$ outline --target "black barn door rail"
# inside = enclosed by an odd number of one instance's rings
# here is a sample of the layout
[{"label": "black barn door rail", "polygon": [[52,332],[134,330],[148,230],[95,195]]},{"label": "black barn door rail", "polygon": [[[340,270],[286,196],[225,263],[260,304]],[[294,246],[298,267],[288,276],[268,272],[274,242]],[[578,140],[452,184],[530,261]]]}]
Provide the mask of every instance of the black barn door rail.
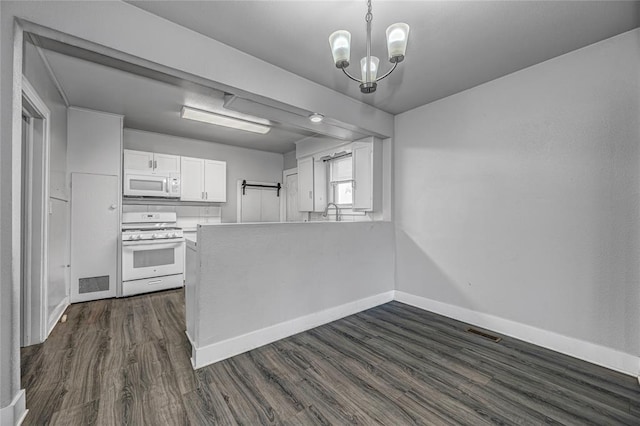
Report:
[{"label": "black barn door rail", "polygon": [[242,186],[242,195],[245,195],[245,191],[246,187],[253,187],[268,188],[272,188],[277,190],[277,194],[278,198],[280,195],[281,185],[278,181],[277,185],[272,185],[252,184],[246,182],[248,181],[244,180],[243,179]]}]

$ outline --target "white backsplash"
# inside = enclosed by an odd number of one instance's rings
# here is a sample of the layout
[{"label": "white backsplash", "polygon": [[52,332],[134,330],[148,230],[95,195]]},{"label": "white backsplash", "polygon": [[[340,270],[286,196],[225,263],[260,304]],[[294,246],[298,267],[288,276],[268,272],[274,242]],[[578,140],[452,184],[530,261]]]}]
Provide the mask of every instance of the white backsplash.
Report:
[{"label": "white backsplash", "polygon": [[221,207],[211,206],[199,207],[201,206],[169,206],[147,205],[123,205],[123,212],[175,212],[177,216],[177,225],[185,230],[193,229],[194,231],[198,224],[210,224],[221,223]]}]

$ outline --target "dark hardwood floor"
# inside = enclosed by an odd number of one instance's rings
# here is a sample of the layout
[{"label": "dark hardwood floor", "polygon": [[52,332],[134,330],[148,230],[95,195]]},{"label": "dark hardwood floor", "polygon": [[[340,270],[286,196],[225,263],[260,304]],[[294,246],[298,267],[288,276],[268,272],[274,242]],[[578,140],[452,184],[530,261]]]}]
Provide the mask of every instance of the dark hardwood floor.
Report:
[{"label": "dark hardwood floor", "polygon": [[29,412],[24,424],[111,425],[308,424],[470,424],[539,424],[546,423],[588,425],[640,424],[640,387],[634,378],[506,337],[497,343],[467,332],[464,324],[395,302],[369,310],[195,371],[189,365],[190,346],[185,336],[183,290],[175,290],[155,294],[77,304],[67,308],[68,322],[58,324],[45,344],[22,349],[23,385],[26,389]]}]

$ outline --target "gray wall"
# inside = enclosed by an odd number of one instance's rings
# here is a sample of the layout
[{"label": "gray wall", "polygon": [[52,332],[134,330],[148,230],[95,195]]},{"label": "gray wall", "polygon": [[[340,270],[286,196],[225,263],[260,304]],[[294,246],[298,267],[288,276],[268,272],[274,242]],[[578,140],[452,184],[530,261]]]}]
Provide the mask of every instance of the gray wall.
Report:
[{"label": "gray wall", "polygon": [[640,352],[640,249],[639,234],[640,174],[639,170],[640,30],[634,30],[397,116],[395,138],[395,215],[397,230],[397,290],[489,314],[636,355]]},{"label": "gray wall", "polygon": [[364,223],[297,223],[241,225],[206,225],[199,228],[198,247],[202,261],[200,275],[198,333],[197,346],[203,346],[265,328],[276,324],[392,290],[394,286],[394,231],[391,222],[368,222]]},{"label": "gray wall", "polygon": [[48,282],[47,319],[51,316],[53,310],[68,296],[66,282],[66,265],[68,261],[69,209],[67,185],[65,186],[67,145],[67,107],[50,76],[40,55],[32,44],[25,43],[24,73],[31,84],[50,110],[51,117],[50,130],[50,205],[51,209],[49,235],[49,278]]},{"label": "gray wall", "polygon": [[225,161],[227,162],[227,203],[214,203],[221,206],[221,222],[236,222],[237,202],[237,181],[245,179],[255,181],[282,183],[283,155],[274,153],[209,142],[129,129],[124,129],[124,148],[138,150]]}]

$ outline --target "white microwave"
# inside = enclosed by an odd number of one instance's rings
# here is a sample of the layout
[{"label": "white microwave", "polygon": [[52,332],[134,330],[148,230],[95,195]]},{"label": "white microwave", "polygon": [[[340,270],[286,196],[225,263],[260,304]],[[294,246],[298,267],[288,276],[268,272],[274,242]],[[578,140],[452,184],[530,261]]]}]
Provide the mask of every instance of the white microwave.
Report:
[{"label": "white microwave", "polygon": [[179,198],[181,190],[180,183],[180,173],[152,174],[146,174],[139,171],[125,171],[124,175],[123,190],[123,195],[130,197],[149,197],[172,198]]}]

